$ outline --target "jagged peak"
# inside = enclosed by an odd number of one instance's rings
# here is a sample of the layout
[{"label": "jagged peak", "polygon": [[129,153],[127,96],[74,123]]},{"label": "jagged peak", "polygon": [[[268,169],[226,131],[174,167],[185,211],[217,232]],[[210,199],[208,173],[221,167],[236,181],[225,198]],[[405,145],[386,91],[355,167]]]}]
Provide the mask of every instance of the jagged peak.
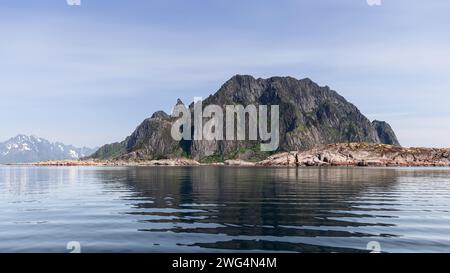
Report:
[{"label": "jagged peak", "polygon": [[72,145],[67,145],[61,142],[52,142],[34,135],[19,134],[14,137],[4,142],[0,142],[0,164],[27,163],[50,160],[69,159],[76,159],[94,153],[96,149],[85,148],[87,147],[79,148]]},{"label": "jagged peak", "polygon": [[19,134],[14,137],[11,138],[7,141],[20,142],[39,142],[44,141],[49,142],[49,141],[43,138],[39,137],[35,135],[31,135]]},{"label": "jagged peak", "polygon": [[389,125],[386,121],[374,120],[373,119],[372,124]]},{"label": "jagged peak", "polygon": [[[311,79],[312,78],[307,77],[300,79],[290,76],[274,76],[267,78],[257,78],[257,80],[254,76],[250,75],[245,75],[237,74],[230,78],[224,85],[228,85],[232,83],[236,83],[241,84],[245,82],[259,81],[260,82],[275,82],[279,81],[296,82],[300,82],[304,83],[308,85],[314,85],[318,87],[320,87],[316,82]],[[331,89],[327,86],[324,87],[329,89]]]},{"label": "jagged peak", "polygon": [[23,134],[19,134],[14,137],[11,139],[27,139],[31,138],[27,135]]},{"label": "jagged peak", "polygon": [[[287,76],[276,76],[265,79],[247,75],[236,74],[224,83],[218,91],[203,100],[203,105],[221,105],[238,104],[247,105],[252,104],[259,105],[263,104],[270,105],[277,104],[283,106],[280,112],[281,130],[280,150],[301,150],[325,143],[346,142],[362,142],[379,143],[381,139],[387,139],[383,142],[396,142],[394,133],[380,134],[375,130],[375,126],[353,105],[335,91],[326,86],[320,86],[309,78],[298,79]],[[198,142],[185,142],[181,143],[163,142],[163,139],[171,140],[166,137],[170,132],[161,131],[163,124],[165,130],[169,128],[167,121],[171,122],[175,119],[148,119],[144,121],[133,136],[117,145],[108,146],[98,153],[98,158],[113,158],[122,153],[133,151],[143,151],[150,157],[163,153],[177,155],[180,149],[191,156],[199,158],[206,155],[205,151],[210,148]],[[224,155],[235,148],[234,144],[220,143],[215,149]],[[166,113],[156,112],[151,118],[166,117]],[[245,145],[248,149],[253,143],[245,142],[238,145]],[[179,98],[177,104],[184,104]],[[382,133],[390,130],[380,129]],[[189,106],[192,112],[193,102]],[[388,126],[378,126],[386,128]]]},{"label": "jagged peak", "polygon": [[241,85],[247,84],[251,83],[256,82],[259,80],[265,80],[263,79],[255,79],[253,76],[249,75],[243,75],[237,74],[232,77],[227,81],[223,84],[222,88],[226,88],[230,86]]},{"label": "jagged peak", "polygon": [[252,75],[238,74],[237,74],[232,77],[231,77],[229,81],[234,81],[251,80],[256,80]]}]

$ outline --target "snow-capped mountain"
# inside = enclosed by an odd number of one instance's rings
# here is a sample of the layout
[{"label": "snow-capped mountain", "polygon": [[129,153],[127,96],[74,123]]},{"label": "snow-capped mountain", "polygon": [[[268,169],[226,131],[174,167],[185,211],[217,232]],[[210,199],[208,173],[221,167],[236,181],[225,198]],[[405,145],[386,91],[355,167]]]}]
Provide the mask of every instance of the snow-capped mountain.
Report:
[{"label": "snow-capped mountain", "polygon": [[53,143],[45,139],[34,136],[19,135],[0,144],[0,164],[27,163],[50,160],[79,159],[93,154],[96,150],[84,147],[82,148],[77,148],[71,145],[67,145],[57,142]]}]

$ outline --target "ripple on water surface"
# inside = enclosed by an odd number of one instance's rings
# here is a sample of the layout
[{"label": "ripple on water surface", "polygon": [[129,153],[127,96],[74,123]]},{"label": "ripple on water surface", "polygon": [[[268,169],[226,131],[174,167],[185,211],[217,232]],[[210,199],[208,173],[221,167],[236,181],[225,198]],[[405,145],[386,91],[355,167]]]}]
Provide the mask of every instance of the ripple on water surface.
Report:
[{"label": "ripple on water surface", "polygon": [[450,252],[450,169],[439,169],[311,168],[304,169],[262,168],[195,167],[107,168],[85,167],[44,168],[1,166],[0,174],[0,251],[7,252],[65,252],[68,241],[80,241],[83,252],[221,252],[236,251],[353,252],[366,251],[367,242],[378,241],[385,252]]}]

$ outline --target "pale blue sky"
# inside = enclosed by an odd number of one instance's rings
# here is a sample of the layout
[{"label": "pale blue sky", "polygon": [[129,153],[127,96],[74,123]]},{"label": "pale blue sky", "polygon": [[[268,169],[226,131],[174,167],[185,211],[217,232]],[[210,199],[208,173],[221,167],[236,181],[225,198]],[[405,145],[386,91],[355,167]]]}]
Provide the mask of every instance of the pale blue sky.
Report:
[{"label": "pale blue sky", "polygon": [[381,7],[369,7],[365,0],[308,0],[162,0],[158,1],[144,0],[82,0],[81,7],[69,7],[64,0],[0,0],[0,91],[2,106],[0,110],[0,141],[21,133],[32,134],[69,144],[95,146],[121,140],[132,132],[141,121],[157,110],[170,110],[178,97],[186,101],[213,93],[228,79],[235,74],[250,74],[256,77],[291,76],[298,78],[308,77],[322,85],[328,85],[357,106],[367,117],[385,120],[393,126],[402,144],[406,146],[450,146],[450,30],[450,1],[384,0]]}]

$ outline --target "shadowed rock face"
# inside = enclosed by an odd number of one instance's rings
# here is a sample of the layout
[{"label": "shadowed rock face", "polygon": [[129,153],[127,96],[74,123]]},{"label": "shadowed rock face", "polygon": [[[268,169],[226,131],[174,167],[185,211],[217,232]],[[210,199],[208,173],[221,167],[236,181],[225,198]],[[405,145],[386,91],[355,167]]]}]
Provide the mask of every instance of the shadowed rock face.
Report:
[{"label": "shadowed rock face", "polygon": [[[353,142],[381,143],[399,145],[394,133],[387,123],[377,122],[373,124],[352,104],[347,101],[336,92],[327,87],[321,87],[309,79],[298,80],[290,77],[274,77],[267,79],[255,79],[254,77],[237,75],[225,83],[215,94],[210,96],[203,101],[203,107],[212,104],[221,105],[225,110],[225,105],[239,104],[246,106],[250,104],[259,105],[280,105],[280,143],[278,151],[285,151],[306,150],[323,144]],[[255,160],[262,159],[270,154],[259,152],[259,141],[185,141],[177,142],[172,139],[170,133],[171,126],[176,119],[163,112],[157,112],[151,118],[144,121],[129,138],[122,142],[104,146],[92,157],[98,159],[125,158],[136,159],[143,159],[170,158],[180,156],[186,156],[197,159],[210,159],[216,161],[231,159]],[[193,111],[192,103],[189,108]],[[177,104],[183,103],[179,99]]]},{"label": "shadowed rock face", "polygon": [[373,126],[377,132],[379,138],[381,142],[382,143],[387,144],[391,144],[397,146],[401,146],[393,130],[389,124],[383,121],[374,120],[372,123]]}]

